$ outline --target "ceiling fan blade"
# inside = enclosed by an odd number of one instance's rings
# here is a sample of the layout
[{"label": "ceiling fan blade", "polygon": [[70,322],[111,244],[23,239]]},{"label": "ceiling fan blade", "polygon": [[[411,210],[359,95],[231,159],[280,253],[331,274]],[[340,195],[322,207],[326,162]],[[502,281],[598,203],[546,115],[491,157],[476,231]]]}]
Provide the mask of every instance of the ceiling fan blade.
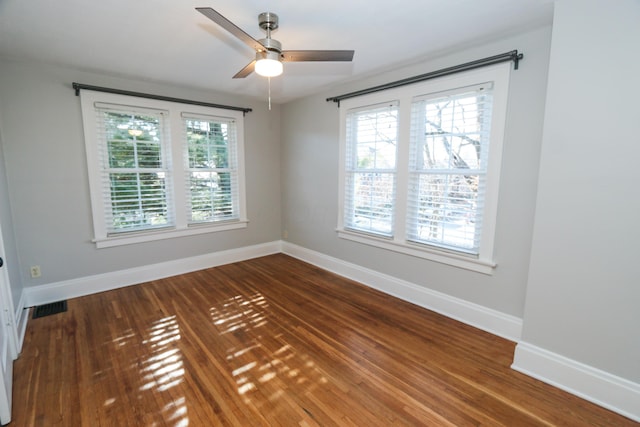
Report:
[{"label": "ceiling fan blade", "polygon": [[282,52],[282,61],[287,62],[321,61],[352,61],[354,54],[354,50],[287,50]]},{"label": "ceiling fan blade", "polygon": [[246,65],[246,66],[233,76],[234,79],[239,78],[244,78],[254,72],[255,66],[256,61],[254,59],[253,61]]},{"label": "ceiling fan blade", "polygon": [[238,38],[250,47],[257,51],[264,51],[265,49],[263,45],[215,10],[209,7],[198,7],[195,9],[204,15],[225,29]]}]

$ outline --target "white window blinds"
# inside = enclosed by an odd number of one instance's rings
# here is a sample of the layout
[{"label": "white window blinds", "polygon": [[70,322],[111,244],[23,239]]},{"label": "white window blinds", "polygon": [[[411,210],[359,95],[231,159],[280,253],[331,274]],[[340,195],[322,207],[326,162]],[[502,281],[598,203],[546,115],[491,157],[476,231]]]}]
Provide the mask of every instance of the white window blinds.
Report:
[{"label": "white window blinds", "polygon": [[183,121],[184,142],[187,153],[185,171],[185,178],[188,209],[188,220],[189,224],[228,220],[239,219],[238,199],[239,195],[238,184],[238,169],[236,124],[234,120],[216,117],[203,116],[184,113],[182,117]]},{"label": "white window blinds", "polygon": [[97,91],[84,90],[80,93],[94,231],[94,241],[97,248],[104,248],[243,228],[247,227],[244,175],[244,117],[242,112],[225,110],[204,106]]},{"label": "white window blinds", "polygon": [[393,102],[348,111],[346,121],[346,152],[344,206],[344,227],[384,236],[391,236],[393,232],[395,195],[396,189],[396,164],[398,133],[398,102]]},{"label": "white window blinds", "polygon": [[484,84],[473,87],[462,88],[452,92],[424,97],[414,98],[412,105],[410,148],[407,232],[407,240],[478,255],[482,231],[492,106],[492,84]]},{"label": "white window blinds", "polygon": [[340,108],[340,211],[337,230],[339,238],[486,274],[492,274],[496,265],[494,251],[498,213],[502,148],[504,143],[510,69],[510,64],[504,63],[426,81],[378,91],[342,100]]},{"label": "white window blinds", "polygon": [[175,220],[171,204],[171,180],[165,141],[166,136],[164,112],[156,110],[128,109],[122,106],[111,106],[103,104],[96,104],[95,109],[96,116],[98,149],[100,168],[100,189],[102,196],[106,231],[108,235],[140,230],[172,226]]}]

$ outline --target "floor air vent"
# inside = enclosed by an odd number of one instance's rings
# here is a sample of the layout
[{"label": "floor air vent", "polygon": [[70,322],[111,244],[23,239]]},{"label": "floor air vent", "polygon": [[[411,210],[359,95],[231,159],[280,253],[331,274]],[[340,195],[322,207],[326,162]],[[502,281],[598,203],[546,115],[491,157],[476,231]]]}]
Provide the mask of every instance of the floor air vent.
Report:
[{"label": "floor air vent", "polygon": [[36,306],[32,318],[34,319],[51,315],[67,311],[67,302],[65,299],[64,301],[60,301],[42,305]]}]

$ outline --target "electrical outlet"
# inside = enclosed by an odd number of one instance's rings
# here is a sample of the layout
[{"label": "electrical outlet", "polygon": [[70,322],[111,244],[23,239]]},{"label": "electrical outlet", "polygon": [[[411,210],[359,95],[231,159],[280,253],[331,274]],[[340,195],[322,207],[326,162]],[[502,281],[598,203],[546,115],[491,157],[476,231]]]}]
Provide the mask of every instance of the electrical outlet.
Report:
[{"label": "electrical outlet", "polygon": [[37,278],[41,277],[41,271],[40,266],[36,265],[30,267],[30,272],[31,278]]}]

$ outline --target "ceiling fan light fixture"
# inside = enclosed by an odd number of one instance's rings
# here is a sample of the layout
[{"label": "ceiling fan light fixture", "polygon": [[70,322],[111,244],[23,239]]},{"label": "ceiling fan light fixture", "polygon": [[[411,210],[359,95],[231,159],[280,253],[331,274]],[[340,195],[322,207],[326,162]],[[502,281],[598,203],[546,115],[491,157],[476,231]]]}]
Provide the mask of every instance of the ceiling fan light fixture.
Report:
[{"label": "ceiling fan light fixture", "polygon": [[283,72],[283,65],[280,59],[280,55],[278,52],[270,51],[264,52],[257,52],[256,56],[255,71],[258,74],[265,77],[273,77],[281,75]]}]

